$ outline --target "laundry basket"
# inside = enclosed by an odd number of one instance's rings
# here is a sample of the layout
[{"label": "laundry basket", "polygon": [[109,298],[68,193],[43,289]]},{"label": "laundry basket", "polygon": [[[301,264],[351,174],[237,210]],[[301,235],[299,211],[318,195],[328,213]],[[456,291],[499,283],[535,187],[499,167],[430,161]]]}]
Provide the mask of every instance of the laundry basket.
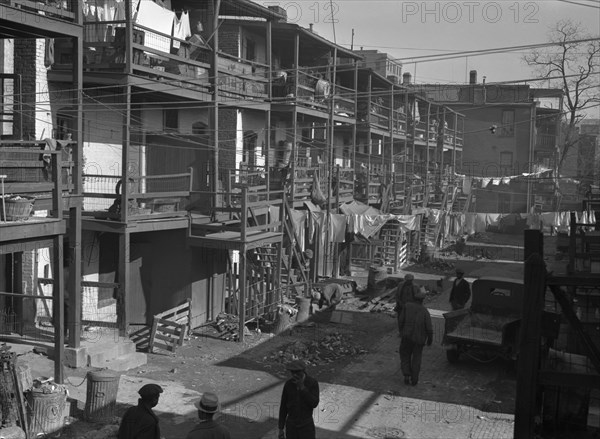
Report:
[{"label": "laundry basket", "polygon": [[13,221],[25,220],[29,218],[33,210],[34,203],[35,199],[27,197],[15,197],[13,198],[5,198],[0,205],[0,220]]}]

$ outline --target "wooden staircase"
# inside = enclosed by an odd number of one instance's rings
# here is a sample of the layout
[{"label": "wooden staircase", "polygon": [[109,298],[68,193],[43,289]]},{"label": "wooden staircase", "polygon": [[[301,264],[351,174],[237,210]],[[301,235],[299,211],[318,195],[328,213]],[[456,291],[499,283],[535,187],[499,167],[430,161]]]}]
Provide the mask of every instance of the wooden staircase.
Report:
[{"label": "wooden staircase", "polygon": [[[284,245],[282,249],[281,268],[281,277],[280,279],[282,290],[289,292],[293,290],[298,294],[302,294],[302,290],[307,295],[310,291],[310,278],[308,270],[302,267],[306,267],[307,262],[304,256],[303,250],[300,245],[298,237],[294,229],[291,213],[291,207],[286,202],[284,205],[284,219],[283,223],[284,231]],[[301,267],[297,269],[293,267]]]}]

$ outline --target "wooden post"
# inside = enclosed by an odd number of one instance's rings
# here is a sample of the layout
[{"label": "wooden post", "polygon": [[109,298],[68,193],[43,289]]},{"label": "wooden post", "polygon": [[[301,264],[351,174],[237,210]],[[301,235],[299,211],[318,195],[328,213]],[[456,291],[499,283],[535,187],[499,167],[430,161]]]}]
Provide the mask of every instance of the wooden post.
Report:
[{"label": "wooden post", "polygon": [[[58,235],[53,238],[53,260],[54,264],[53,271],[53,312],[54,334],[54,379],[56,383],[61,384],[64,382],[64,373],[63,369],[64,355],[64,276],[63,253],[63,235]],[[60,173],[56,176],[60,179]]]},{"label": "wooden post", "polygon": [[540,357],[542,313],[546,286],[546,270],[542,254],[538,253],[543,236],[539,230],[525,230],[525,253],[530,255],[525,262],[524,287],[525,294],[523,300],[523,317],[520,330],[519,351],[517,366],[517,386],[515,416],[514,436],[520,438],[534,437],[535,418],[538,413],[538,378]]},{"label": "wooden post", "polygon": [[127,295],[130,276],[130,234],[127,230],[123,233],[118,235],[119,243],[118,275],[119,289],[119,293],[117,299],[117,320],[119,331],[119,335],[123,337],[127,336],[128,322],[128,300]]},{"label": "wooden post", "polygon": [[[82,173],[83,145],[83,106],[82,91],[83,83],[82,76],[83,54],[83,38],[73,38],[73,85],[77,96],[76,100],[77,112],[75,139],[76,143],[72,148],[72,158],[73,162],[72,183],[74,187],[72,193],[76,198],[75,206],[70,207],[69,216],[69,274],[68,285],[69,315],[66,316],[69,328],[69,336],[68,345],[72,348],[80,347],[81,329],[81,312],[82,302],[81,279],[82,245],[82,202],[81,195],[83,191]],[[79,20],[82,21],[82,13],[78,11]]]},{"label": "wooden post", "polygon": [[239,290],[240,290],[238,307],[239,313],[239,321],[238,330],[239,334],[238,339],[239,343],[244,341],[245,318],[246,308],[247,275],[246,246],[244,242],[240,251],[239,274]]}]

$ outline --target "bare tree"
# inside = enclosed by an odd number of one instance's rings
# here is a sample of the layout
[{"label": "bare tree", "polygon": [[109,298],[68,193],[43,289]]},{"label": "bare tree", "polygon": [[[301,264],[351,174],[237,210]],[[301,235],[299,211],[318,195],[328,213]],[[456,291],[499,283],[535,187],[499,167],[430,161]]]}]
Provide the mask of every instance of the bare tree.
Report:
[{"label": "bare tree", "polygon": [[551,42],[556,44],[546,48],[535,50],[524,56],[524,61],[535,70],[536,74],[541,78],[547,78],[553,86],[562,89],[565,95],[564,100],[563,136],[559,144],[557,170],[559,174],[564,160],[570,150],[578,141],[578,134],[577,125],[585,115],[585,111],[600,104],[600,37],[590,37],[579,23],[575,23],[569,19],[564,19],[556,23],[551,29],[549,34]]}]

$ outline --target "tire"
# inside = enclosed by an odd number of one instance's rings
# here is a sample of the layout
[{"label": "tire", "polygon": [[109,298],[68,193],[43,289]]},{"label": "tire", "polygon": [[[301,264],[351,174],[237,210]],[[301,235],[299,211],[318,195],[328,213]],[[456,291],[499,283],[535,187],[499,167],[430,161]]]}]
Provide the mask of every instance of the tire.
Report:
[{"label": "tire", "polygon": [[450,349],[446,351],[446,353],[447,361],[450,363],[454,363],[458,362],[460,354],[458,350],[459,349]]}]

